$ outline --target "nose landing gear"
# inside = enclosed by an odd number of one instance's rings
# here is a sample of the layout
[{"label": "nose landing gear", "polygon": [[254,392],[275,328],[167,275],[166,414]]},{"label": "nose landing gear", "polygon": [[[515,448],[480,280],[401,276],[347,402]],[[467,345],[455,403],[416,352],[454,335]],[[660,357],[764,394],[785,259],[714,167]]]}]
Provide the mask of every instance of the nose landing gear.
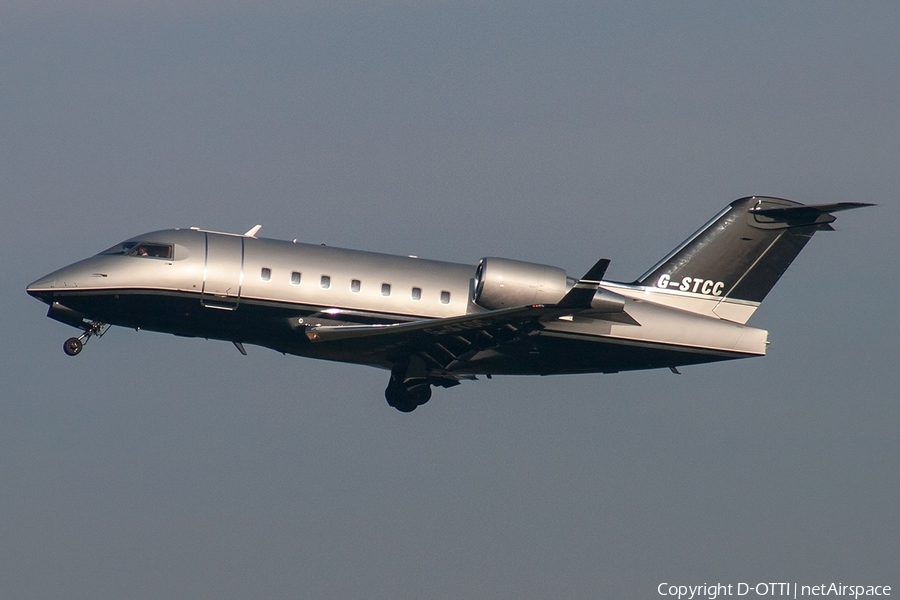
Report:
[{"label": "nose landing gear", "polygon": [[77,337],[72,337],[66,340],[63,345],[64,353],[69,356],[77,356],[82,350],[84,345],[91,337],[95,336],[99,338],[103,336],[109,328],[109,325],[97,321],[93,321],[83,326],[85,327],[84,333]]},{"label": "nose landing gear", "polygon": [[91,320],[84,315],[58,302],[54,301],[49,307],[47,317],[84,331],[80,336],[67,339],[62,346],[66,356],[76,356],[81,352],[85,343],[93,336],[102,337],[109,328],[107,324],[97,321]]}]

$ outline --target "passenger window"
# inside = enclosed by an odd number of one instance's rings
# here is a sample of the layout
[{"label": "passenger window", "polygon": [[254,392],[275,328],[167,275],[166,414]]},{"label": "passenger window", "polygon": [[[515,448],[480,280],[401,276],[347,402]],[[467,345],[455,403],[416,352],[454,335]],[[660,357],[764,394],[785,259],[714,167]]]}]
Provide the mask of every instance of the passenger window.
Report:
[{"label": "passenger window", "polygon": [[449,304],[450,302],[450,292],[448,291],[442,291],[440,294],[440,302],[443,304]]},{"label": "passenger window", "polygon": [[261,274],[260,276],[262,281],[270,281],[271,279],[271,269],[264,266],[261,270]]},{"label": "passenger window", "polygon": [[421,300],[422,291],[421,288],[417,287],[413,287],[411,291],[411,297],[412,299],[417,301]]},{"label": "passenger window", "polygon": [[295,271],[291,273],[291,278],[290,280],[291,284],[295,285],[299,285],[301,282],[301,273]]},{"label": "passenger window", "polygon": [[326,289],[330,288],[331,281],[330,276],[326,275],[322,275],[320,281],[320,286],[321,288]]},{"label": "passenger window", "polygon": [[384,296],[390,296],[391,294],[391,285],[387,283],[383,283],[381,286],[381,295]]},{"label": "passenger window", "polygon": [[361,282],[357,279],[352,279],[351,282],[350,288],[351,292],[357,293],[360,292],[361,286]]}]

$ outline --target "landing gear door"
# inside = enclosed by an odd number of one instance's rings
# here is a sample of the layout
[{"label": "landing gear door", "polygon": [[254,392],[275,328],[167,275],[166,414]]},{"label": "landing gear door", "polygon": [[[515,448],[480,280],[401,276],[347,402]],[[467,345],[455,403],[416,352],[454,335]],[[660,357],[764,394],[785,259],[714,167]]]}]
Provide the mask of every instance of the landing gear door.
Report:
[{"label": "landing gear door", "polygon": [[243,264],[243,238],[239,236],[223,235],[206,233],[206,251],[203,287],[201,297],[201,304],[206,307],[228,310],[233,310],[237,308],[240,298]]}]

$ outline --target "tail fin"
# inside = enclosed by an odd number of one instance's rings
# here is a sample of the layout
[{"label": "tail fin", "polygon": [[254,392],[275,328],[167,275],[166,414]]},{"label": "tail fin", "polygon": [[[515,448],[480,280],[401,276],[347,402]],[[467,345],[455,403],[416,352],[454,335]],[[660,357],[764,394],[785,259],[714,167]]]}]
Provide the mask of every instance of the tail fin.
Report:
[{"label": "tail fin", "polygon": [[634,283],[649,290],[670,292],[671,301],[663,303],[744,323],[750,316],[817,230],[834,230],[830,225],[836,218],[829,213],[872,205],[852,202],[822,205],[805,205],[788,200],[766,197],[748,197],[735,201]]}]

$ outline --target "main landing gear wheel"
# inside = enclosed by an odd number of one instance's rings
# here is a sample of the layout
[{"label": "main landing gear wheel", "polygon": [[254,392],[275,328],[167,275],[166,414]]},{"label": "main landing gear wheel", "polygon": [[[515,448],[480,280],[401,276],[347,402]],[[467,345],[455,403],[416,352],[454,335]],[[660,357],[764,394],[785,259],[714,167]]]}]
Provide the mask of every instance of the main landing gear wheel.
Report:
[{"label": "main landing gear wheel", "polygon": [[71,356],[76,356],[82,351],[83,347],[83,343],[80,338],[73,337],[66,340],[63,345],[63,349],[66,355]]},{"label": "main landing gear wheel", "polygon": [[431,386],[428,380],[428,374],[423,361],[420,357],[414,356],[404,362],[395,364],[391,371],[391,376],[385,392],[385,397],[389,405],[404,413],[412,412],[419,406],[428,402],[432,394]]},{"label": "main landing gear wheel", "polygon": [[389,405],[402,412],[407,413],[411,412],[421,405],[425,404],[430,400],[432,393],[431,386],[427,384],[414,386],[410,389],[396,385],[389,385],[385,391],[385,397]]}]

